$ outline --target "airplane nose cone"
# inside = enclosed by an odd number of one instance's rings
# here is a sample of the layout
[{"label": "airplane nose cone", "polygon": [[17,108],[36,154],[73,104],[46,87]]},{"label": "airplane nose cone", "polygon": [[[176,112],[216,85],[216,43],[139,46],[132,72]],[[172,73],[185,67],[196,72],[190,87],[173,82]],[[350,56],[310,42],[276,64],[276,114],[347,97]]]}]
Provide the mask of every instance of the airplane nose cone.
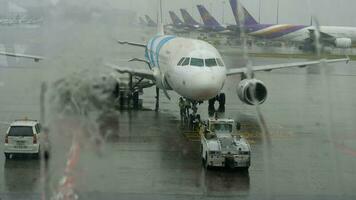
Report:
[{"label": "airplane nose cone", "polygon": [[192,88],[194,98],[198,100],[208,100],[214,97],[219,93],[223,86],[225,81],[225,74],[217,73],[201,73],[203,74],[196,75],[193,80],[191,86],[191,90]]}]

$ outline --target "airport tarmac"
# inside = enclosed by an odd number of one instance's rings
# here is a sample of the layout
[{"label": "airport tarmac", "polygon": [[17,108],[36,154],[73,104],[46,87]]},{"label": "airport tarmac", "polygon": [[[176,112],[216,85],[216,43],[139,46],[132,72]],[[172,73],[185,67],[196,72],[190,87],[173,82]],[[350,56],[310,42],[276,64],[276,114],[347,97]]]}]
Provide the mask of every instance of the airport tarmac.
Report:
[{"label": "airport tarmac", "polygon": [[[178,96],[172,93],[172,103],[161,94],[161,107],[159,112],[152,111],[155,102],[154,89],[148,89],[143,96],[145,111],[123,111],[118,114],[118,130],[110,137],[103,140],[97,130],[95,118],[90,116],[85,118],[68,115],[58,116],[58,111],[49,110],[47,121],[51,129],[52,155],[48,163],[22,158],[5,161],[5,156],[0,156],[0,192],[0,199],[56,199],[67,190],[81,199],[355,199],[356,167],[356,108],[355,98],[356,80],[356,62],[348,64],[336,64],[324,69],[296,69],[257,73],[256,77],[264,81],[268,88],[269,98],[260,108],[265,119],[270,133],[271,145],[267,145],[260,130],[255,108],[245,105],[238,100],[235,89],[238,77],[232,77],[226,84],[224,90],[227,95],[226,117],[231,117],[243,123],[242,132],[252,144],[252,165],[248,173],[236,171],[214,169],[210,171],[203,169],[199,155],[199,143],[184,136],[179,120]],[[39,90],[42,80],[38,75],[47,76],[43,68],[31,69],[1,69],[0,104],[0,121],[6,122],[26,116],[33,119],[40,118],[39,103]],[[234,56],[224,55],[227,66],[234,66],[243,62]],[[286,60],[255,58],[251,58],[254,64],[265,63],[277,63]],[[207,103],[198,106],[203,118],[207,118]],[[36,65],[25,61],[16,61],[23,65]],[[3,134],[7,126],[1,123],[0,129]],[[70,61],[56,63],[57,67]],[[69,158],[69,169],[65,167]]]}]

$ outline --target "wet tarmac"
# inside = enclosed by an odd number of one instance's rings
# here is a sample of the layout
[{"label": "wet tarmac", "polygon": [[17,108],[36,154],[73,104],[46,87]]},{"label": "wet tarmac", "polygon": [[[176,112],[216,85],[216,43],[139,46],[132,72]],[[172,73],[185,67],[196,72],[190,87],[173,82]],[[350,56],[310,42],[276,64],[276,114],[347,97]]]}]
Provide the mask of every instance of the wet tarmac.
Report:
[{"label": "wet tarmac", "polygon": [[[62,194],[77,196],[81,199],[356,199],[356,165],[356,99],[356,62],[348,64],[336,64],[325,69],[292,69],[258,73],[257,77],[264,81],[268,88],[269,97],[261,109],[270,132],[271,146],[266,146],[260,131],[255,108],[245,105],[237,99],[235,90],[238,77],[232,77],[226,84],[224,90],[227,95],[226,117],[231,117],[243,123],[242,132],[249,140],[252,146],[252,165],[248,173],[244,172],[218,169],[208,171],[203,168],[199,156],[199,143],[184,136],[179,120],[178,96],[173,93],[171,102],[162,96],[160,112],[154,112],[154,89],[148,89],[143,96],[145,111],[122,111],[117,113],[117,128],[103,135],[99,130],[95,114],[84,117],[76,115],[63,115],[57,110],[48,110],[46,123],[51,129],[52,153],[48,162],[34,160],[20,157],[6,161],[4,156],[0,156],[0,199],[57,199]],[[59,69],[48,72],[42,68],[29,69],[2,69],[0,79],[3,84],[0,88],[0,122],[6,122],[25,117],[39,120],[39,89],[44,76],[53,76]],[[252,59],[254,64],[286,62],[286,60],[268,59]],[[242,61],[230,55],[224,55],[227,65],[234,66]],[[203,118],[207,117],[207,103],[198,106]],[[16,66],[36,66],[30,62],[16,60]],[[59,65],[68,63],[74,56],[67,61],[44,63]],[[4,133],[8,125],[0,124],[0,131]]]}]

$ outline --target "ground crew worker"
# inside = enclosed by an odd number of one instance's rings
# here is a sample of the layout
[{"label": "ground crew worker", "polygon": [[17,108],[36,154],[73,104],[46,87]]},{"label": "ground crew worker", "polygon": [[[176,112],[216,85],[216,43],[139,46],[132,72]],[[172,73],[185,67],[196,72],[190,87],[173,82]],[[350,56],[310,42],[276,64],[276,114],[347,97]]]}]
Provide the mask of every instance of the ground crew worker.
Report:
[{"label": "ground crew worker", "polygon": [[186,115],[189,116],[189,110],[191,107],[191,102],[188,100],[186,100],[185,103]]},{"label": "ground crew worker", "polygon": [[179,102],[180,114],[181,120],[182,122],[185,117],[186,113],[185,102],[183,98],[181,97],[180,97]]},{"label": "ground crew worker", "polygon": [[199,114],[197,114],[192,123],[193,126],[193,127],[194,132],[195,130],[199,130],[199,127],[201,122],[201,118]]}]

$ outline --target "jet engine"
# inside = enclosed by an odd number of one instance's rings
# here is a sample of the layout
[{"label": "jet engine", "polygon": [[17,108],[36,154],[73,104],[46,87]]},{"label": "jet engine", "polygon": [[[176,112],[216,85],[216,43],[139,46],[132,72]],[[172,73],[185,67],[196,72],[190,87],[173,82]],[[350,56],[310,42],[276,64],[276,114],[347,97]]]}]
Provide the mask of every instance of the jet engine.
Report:
[{"label": "jet engine", "polygon": [[352,40],[349,38],[339,38],[335,39],[335,46],[338,48],[351,48],[352,46]]},{"label": "jet engine", "polygon": [[262,81],[255,79],[245,79],[240,82],[237,89],[237,94],[240,100],[245,103],[249,105],[261,104],[264,103],[267,98],[267,89]]}]

